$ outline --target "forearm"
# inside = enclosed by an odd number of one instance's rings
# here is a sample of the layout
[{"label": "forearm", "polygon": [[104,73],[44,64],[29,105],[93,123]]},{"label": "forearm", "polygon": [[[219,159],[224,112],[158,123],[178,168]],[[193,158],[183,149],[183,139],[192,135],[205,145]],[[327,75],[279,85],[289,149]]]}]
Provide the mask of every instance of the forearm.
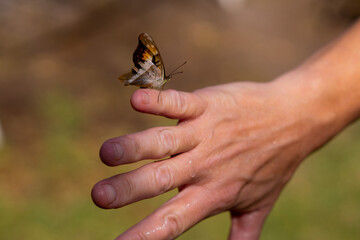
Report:
[{"label": "forearm", "polygon": [[347,31],[344,35],[337,39],[307,61],[304,65],[300,67],[306,71],[311,72],[316,77],[313,79],[308,79],[308,81],[317,81],[323,100],[322,102],[335,116],[338,121],[342,121],[345,125],[360,117],[360,21],[358,21],[352,28]]},{"label": "forearm", "polygon": [[343,35],[311,58],[301,67],[304,71],[311,72],[315,79],[307,79],[307,81],[316,81],[319,87],[318,88],[323,99],[322,103],[334,114],[338,121],[342,121],[345,125],[360,117],[360,20],[356,24]]},{"label": "forearm", "polygon": [[316,122],[324,128],[325,135],[329,138],[360,117],[360,20],[355,25],[340,37],[321,50],[296,69],[288,74],[293,76],[292,78],[286,77],[280,77],[275,83],[285,88],[290,85],[293,96],[297,97],[302,104],[306,106],[307,117],[316,118]]}]

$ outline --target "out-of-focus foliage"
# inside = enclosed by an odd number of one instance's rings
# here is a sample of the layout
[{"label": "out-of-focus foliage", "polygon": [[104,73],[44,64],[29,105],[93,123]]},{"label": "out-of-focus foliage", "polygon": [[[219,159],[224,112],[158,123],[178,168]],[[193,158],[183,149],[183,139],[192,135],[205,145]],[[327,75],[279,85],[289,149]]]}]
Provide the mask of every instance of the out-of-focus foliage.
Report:
[{"label": "out-of-focus foliage", "polygon": [[[173,1],[96,1],[22,0],[12,1],[0,0],[0,121],[4,135],[0,153],[0,239],[111,239],[150,213],[177,192],[176,191],[117,210],[105,211],[93,206],[90,197],[91,186],[100,179],[135,168],[141,164],[111,168],[102,165],[97,157],[100,144],[108,138],[161,125],[175,125],[175,121],[134,112],[129,105],[129,98],[134,88],[121,86],[116,78],[130,69],[133,49],[137,46],[137,35],[142,32],[150,33],[158,45],[168,71],[187,60],[188,64],[184,68],[184,74],[176,76],[166,87],[187,91],[211,85],[235,81],[268,81],[295,67],[313,52],[344,30],[359,11],[359,1],[349,1],[347,5],[338,1],[286,0],[212,1],[191,0]],[[280,199],[266,225],[263,239],[347,239],[360,235],[359,227],[360,217],[359,140],[360,129],[357,125],[351,127],[333,142],[310,158],[301,168]],[[223,214],[205,221],[183,235],[180,239],[226,239],[229,223],[228,214]]]}]

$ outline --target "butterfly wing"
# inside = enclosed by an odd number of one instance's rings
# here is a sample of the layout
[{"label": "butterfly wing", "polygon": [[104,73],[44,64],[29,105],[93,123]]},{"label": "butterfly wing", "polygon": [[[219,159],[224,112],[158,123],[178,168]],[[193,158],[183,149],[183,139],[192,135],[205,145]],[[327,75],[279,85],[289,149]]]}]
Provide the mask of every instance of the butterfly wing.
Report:
[{"label": "butterfly wing", "polygon": [[145,33],[141,33],[139,36],[139,43],[137,48],[134,52],[133,57],[133,61],[136,67],[140,67],[136,65],[141,61],[143,62],[147,60],[152,61],[155,65],[155,66],[159,68],[161,72],[161,77],[164,78],[165,74],[165,70],[163,62],[159,51],[154,41],[149,34]]},{"label": "butterfly wing", "polygon": [[130,72],[119,77],[119,79],[125,82],[125,85],[135,85],[142,88],[153,88],[160,89],[162,86],[162,81],[158,81],[155,79],[158,79],[161,74],[160,69],[156,67],[153,63],[149,61],[145,61],[144,63],[140,62],[139,63],[139,67],[141,68],[135,68]]},{"label": "butterfly wing", "polygon": [[135,85],[140,87],[151,88],[161,88],[165,82],[165,71],[161,56],[159,51],[157,48],[155,43],[151,37],[147,33],[143,33],[139,35],[139,42],[137,47],[133,55],[133,61],[135,66],[132,71],[119,77],[119,79],[125,82],[125,85]]}]

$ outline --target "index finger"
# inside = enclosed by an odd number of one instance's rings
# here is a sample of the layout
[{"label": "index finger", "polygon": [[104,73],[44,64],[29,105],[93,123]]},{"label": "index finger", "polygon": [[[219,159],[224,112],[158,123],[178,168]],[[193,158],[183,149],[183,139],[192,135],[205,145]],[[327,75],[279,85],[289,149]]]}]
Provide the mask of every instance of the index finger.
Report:
[{"label": "index finger", "polygon": [[148,89],[140,89],[135,91],[131,98],[131,103],[134,109],[141,112],[164,116],[175,119],[188,119],[195,118],[202,114],[206,107],[206,102],[198,95],[194,93],[190,93],[173,90],[166,90],[161,92],[161,95],[158,90]]}]

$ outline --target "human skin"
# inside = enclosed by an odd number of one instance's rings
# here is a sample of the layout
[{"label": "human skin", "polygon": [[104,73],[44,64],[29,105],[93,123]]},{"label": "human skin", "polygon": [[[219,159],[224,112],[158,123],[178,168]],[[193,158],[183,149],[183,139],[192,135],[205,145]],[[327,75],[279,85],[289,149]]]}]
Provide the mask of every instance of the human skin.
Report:
[{"label": "human skin", "polygon": [[92,191],[92,198],[96,205],[103,208],[118,208],[146,198],[153,197],[178,187],[179,193],[147,217],[120,235],[117,239],[172,239],[207,217],[225,211],[230,211],[232,221],[229,239],[251,240],[258,239],[264,222],[282,190],[303,160],[314,151],[323,145],[348,125],[360,117],[360,20],[341,37],[324,48],[300,66],[272,81],[265,83],[239,82],[205,88],[189,93],[172,90],[163,91],[158,102],[158,91],[149,89],[139,89],[132,95],[131,102],[134,109],[141,112],[158,115],[179,120],[177,126],[158,127],[110,139],[103,144],[100,150],[100,157],[105,164],[112,166],[132,163],[147,159],[159,159],[172,156],[161,161],[152,162],[130,172],[120,174],[101,181],[95,185]]}]

